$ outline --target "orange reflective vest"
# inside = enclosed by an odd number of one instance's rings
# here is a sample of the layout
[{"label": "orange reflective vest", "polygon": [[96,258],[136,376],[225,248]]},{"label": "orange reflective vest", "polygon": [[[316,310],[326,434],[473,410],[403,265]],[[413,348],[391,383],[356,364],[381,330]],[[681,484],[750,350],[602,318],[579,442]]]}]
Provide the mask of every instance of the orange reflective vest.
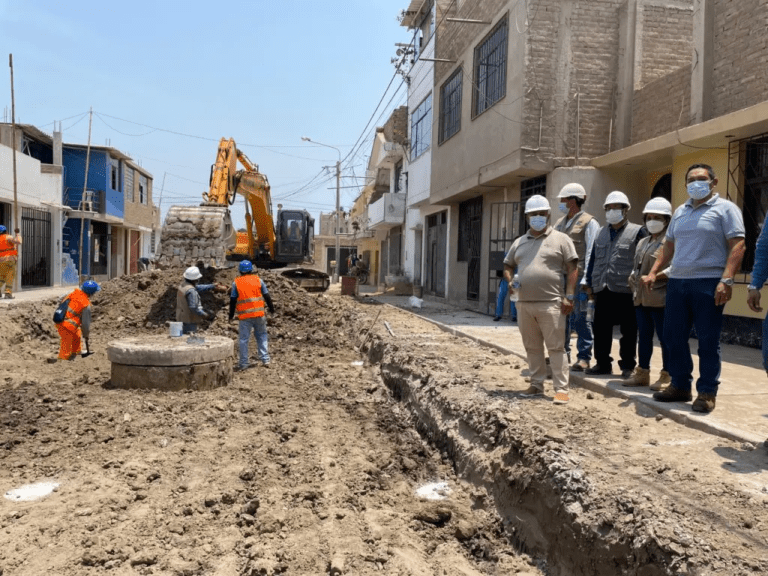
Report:
[{"label": "orange reflective vest", "polygon": [[16,246],[11,235],[5,234],[0,236],[0,258],[9,257],[9,256],[16,257],[18,254]]},{"label": "orange reflective vest", "polygon": [[80,288],[76,289],[68,296],[69,300],[69,304],[62,325],[68,330],[77,332],[80,329],[82,321],[82,313],[85,308],[91,304],[87,295]]},{"label": "orange reflective vest", "polygon": [[261,290],[261,279],[255,274],[247,274],[242,276],[237,277],[234,282],[238,293],[236,308],[237,313],[240,320],[251,318],[261,317],[265,316],[264,301]]}]

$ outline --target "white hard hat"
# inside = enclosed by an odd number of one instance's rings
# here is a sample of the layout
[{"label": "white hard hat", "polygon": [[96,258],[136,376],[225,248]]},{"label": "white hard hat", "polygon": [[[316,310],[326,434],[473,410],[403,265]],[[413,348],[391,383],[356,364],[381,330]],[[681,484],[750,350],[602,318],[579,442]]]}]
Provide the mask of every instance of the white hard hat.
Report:
[{"label": "white hard hat", "polygon": [[580,184],[576,183],[569,183],[563,187],[558,195],[558,198],[567,198],[571,197],[586,198],[586,191],[584,187]]},{"label": "white hard hat", "polygon": [[198,267],[193,266],[186,269],[183,275],[185,279],[193,281],[202,278],[202,275]]},{"label": "white hard hat", "polygon": [[525,209],[525,213],[534,212],[544,210],[551,211],[551,207],[549,201],[544,197],[540,195],[532,195],[526,202]]},{"label": "white hard hat", "polygon": [[643,210],[643,214],[651,213],[669,216],[672,217],[672,208],[671,203],[662,197],[656,197],[648,201]]},{"label": "white hard hat", "polygon": [[607,206],[609,204],[625,204],[628,209],[632,207],[627,196],[623,192],[619,191],[613,191],[605,198],[604,206]]}]

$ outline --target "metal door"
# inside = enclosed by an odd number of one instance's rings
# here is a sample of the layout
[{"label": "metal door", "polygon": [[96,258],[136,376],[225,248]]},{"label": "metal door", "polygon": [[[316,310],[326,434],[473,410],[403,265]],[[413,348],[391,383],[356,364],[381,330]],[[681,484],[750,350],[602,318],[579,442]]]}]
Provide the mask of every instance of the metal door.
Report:
[{"label": "metal door", "polygon": [[51,213],[31,208],[22,208],[21,226],[22,244],[21,262],[22,266],[21,273],[21,287],[30,287],[49,286],[51,278]]},{"label": "metal door", "polygon": [[445,297],[445,272],[447,237],[447,212],[427,216],[427,232],[425,262],[424,289],[426,293],[441,297]]},{"label": "metal door", "polygon": [[519,234],[519,220],[520,202],[507,202],[505,203],[495,203],[491,205],[488,278],[488,303],[489,313],[495,310],[495,305],[501,278],[500,274],[504,269],[503,259],[515,239]]},{"label": "metal door", "polygon": [[467,205],[468,215],[468,234],[467,257],[468,261],[467,286],[466,299],[475,301],[479,300],[480,282],[481,275],[482,219],[482,196],[474,201],[470,201]]}]

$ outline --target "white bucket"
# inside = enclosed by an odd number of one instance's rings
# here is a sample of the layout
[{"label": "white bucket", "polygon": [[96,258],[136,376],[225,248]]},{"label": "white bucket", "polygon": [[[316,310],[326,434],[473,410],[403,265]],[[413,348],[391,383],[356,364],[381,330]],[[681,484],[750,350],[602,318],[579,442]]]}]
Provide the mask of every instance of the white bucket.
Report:
[{"label": "white bucket", "polygon": [[169,331],[171,337],[181,337],[183,330],[183,322],[170,322],[170,326]]}]

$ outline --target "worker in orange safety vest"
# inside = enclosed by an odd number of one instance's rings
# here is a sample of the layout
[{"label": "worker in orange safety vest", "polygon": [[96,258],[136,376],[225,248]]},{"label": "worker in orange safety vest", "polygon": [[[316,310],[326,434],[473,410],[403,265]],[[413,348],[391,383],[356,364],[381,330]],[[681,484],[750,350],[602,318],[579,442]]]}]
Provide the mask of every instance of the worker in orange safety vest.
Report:
[{"label": "worker in orange safety vest", "polygon": [[61,303],[67,302],[67,308],[62,321],[56,324],[61,339],[58,357],[61,360],[72,360],[82,352],[81,338],[85,338],[87,351],[83,356],[91,354],[89,340],[91,317],[91,306],[90,297],[101,289],[94,280],[85,281],[81,288],[77,288],[66,297]]},{"label": "worker in orange safety vest", "polygon": [[239,319],[239,363],[235,370],[243,370],[256,366],[249,362],[248,346],[252,329],[257,345],[259,358],[264,367],[269,367],[270,359],[268,351],[268,337],[265,310],[265,303],[273,315],[275,310],[271,297],[264,282],[254,271],[253,264],[247,260],[242,260],[239,265],[239,271],[241,275],[234,280],[230,297],[229,320],[233,319],[236,311]]},{"label": "worker in orange safety vest", "polygon": [[17,247],[23,243],[18,229],[15,230],[15,236],[8,234],[6,226],[0,225],[0,288],[5,284],[5,292],[3,297],[7,299],[14,299],[12,293],[18,257],[18,251]]}]

